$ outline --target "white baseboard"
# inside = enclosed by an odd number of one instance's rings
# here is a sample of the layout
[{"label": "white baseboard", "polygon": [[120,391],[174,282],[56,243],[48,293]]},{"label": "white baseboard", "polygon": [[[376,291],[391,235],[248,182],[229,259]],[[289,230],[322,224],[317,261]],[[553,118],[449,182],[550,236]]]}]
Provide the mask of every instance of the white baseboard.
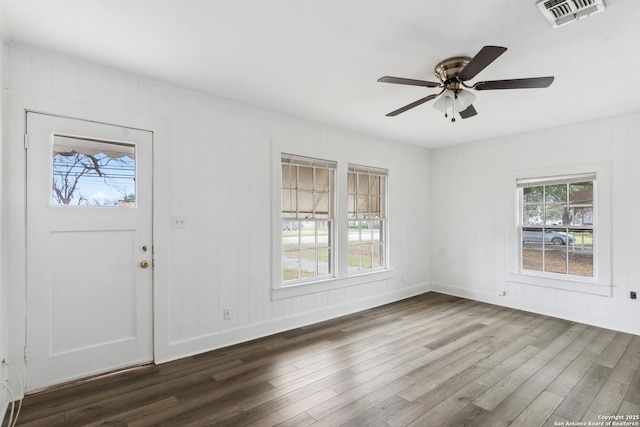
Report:
[{"label": "white baseboard", "polygon": [[324,321],[394,302],[431,291],[429,284],[422,284],[360,300],[286,317],[250,325],[230,330],[202,336],[191,339],[171,343],[165,356],[156,355],[155,363],[159,364],[186,357],[260,338],[304,326]]},{"label": "white baseboard", "polygon": [[594,326],[617,331],[636,335],[640,335],[640,322],[630,322],[626,319],[608,316],[604,316],[598,313],[580,311],[567,308],[560,310],[556,307],[551,306],[539,303],[539,302],[514,298],[507,295],[503,296],[496,295],[486,292],[469,289],[441,283],[431,283],[432,291],[446,294],[516,309]]}]

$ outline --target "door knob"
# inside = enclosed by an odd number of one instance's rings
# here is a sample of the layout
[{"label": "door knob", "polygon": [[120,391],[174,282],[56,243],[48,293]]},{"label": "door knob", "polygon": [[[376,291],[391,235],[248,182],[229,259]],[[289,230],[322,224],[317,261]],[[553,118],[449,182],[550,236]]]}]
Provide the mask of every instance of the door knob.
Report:
[{"label": "door knob", "polygon": [[149,262],[146,260],[144,260],[140,262],[140,267],[143,268],[148,268],[149,266]]}]

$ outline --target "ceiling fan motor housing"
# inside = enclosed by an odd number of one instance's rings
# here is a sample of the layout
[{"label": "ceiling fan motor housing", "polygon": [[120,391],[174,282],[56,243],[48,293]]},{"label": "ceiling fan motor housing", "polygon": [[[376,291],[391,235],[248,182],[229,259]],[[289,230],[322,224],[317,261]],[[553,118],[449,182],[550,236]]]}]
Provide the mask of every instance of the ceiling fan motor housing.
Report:
[{"label": "ceiling fan motor housing", "polygon": [[444,85],[447,89],[456,90],[460,88],[460,82],[458,79],[458,75],[471,60],[471,57],[462,56],[445,59],[437,64],[434,70],[435,75]]}]

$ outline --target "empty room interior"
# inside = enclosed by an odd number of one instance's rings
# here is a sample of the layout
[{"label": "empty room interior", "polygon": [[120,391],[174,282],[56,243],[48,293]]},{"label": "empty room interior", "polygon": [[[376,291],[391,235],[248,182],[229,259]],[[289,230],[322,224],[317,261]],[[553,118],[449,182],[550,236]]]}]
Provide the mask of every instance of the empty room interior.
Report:
[{"label": "empty room interior", "polygon": [[0,273],[0,418],[3,426],[463,426],[640,426],[640,253],[638,220],[640,211],[640,93],[639,2],[618,0],[353,1],[89,0],[0,0],[0,165]]}]

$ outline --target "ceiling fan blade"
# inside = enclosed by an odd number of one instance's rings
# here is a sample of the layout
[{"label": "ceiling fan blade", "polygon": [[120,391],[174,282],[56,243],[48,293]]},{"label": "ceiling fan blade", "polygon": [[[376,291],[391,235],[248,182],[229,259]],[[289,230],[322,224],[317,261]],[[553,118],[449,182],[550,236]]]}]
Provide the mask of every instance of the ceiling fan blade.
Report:
[{"label": "ceiling fan blade", "polygon": [[411,79],[396,77],[389,76],[385,76],[378,79],[378,82],[392,83],[397,84],[411,85],[415,86],[432,87],[438,87],[442,84],[439,83],[427,81]]},{"label": "ceiling fan blade", "polygon": [[479,82],[473,85],[473,88],[477,90],[486,90],[509,89],[538,88],[545,88],[551,85],[554,80],[554,76],[549,76],[547,77],[542,77],[518,79],[500,80]]},{"label": "ceiling fan blade", "polygon": [[471,79],[474,77],[508,49],[504,47],[494,46],[484,46],[471,60],[458,75],[458,79],[461,81],[466,81]]},{"label": "ceiling fan blade", "polygon": [[422,104],[435,98],[439,95],[430,95],[426,97],[413,102],[407,105],[389,113],[385,115],[389,117],[395,116]]},{"label": "ceiling fan blade", "polygon": [[477,111],[475,109],[473,105],[469,105],[467,108],[459,113],[462,119],[464,119],[472,117],[476,115],[477,115]]}]

